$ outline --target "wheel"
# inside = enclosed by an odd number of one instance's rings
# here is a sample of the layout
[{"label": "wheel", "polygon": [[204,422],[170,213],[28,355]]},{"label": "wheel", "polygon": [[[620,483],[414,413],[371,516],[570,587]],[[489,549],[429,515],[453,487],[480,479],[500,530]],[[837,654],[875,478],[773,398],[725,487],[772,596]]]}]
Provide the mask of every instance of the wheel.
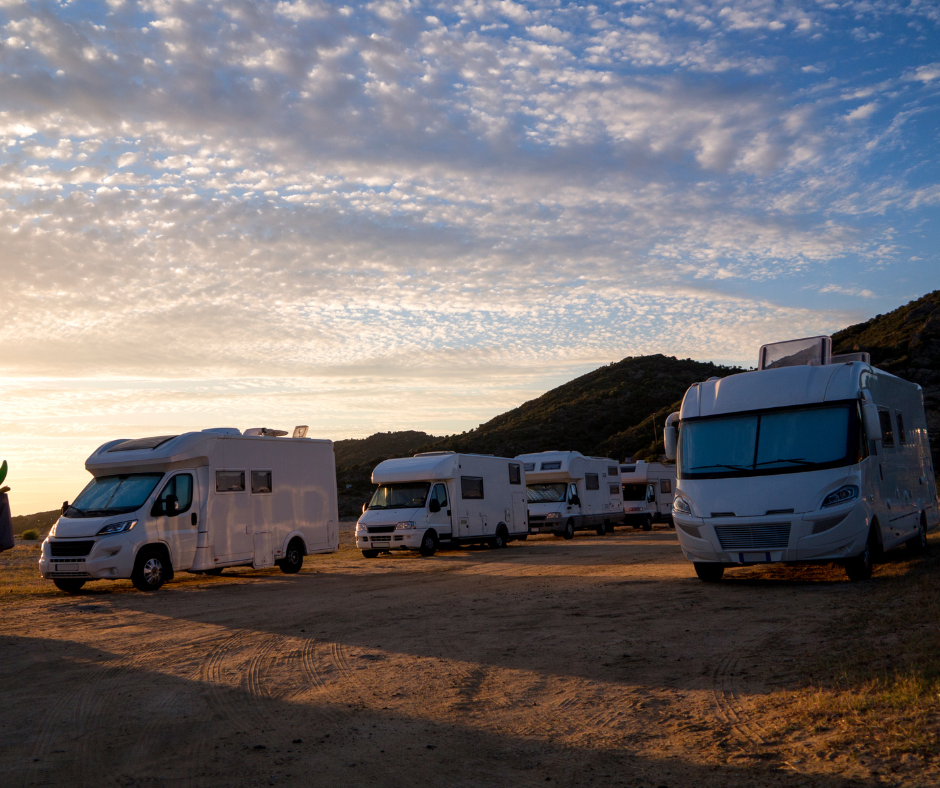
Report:
[{"label": "wheel", "polygon": [[877,523],[873,522],[863,551],[858,555],[845,561],[843,566],[850,581],[865,581],[871,579],[875,555],[879,554],[879,547],[876,530]]},{"label": "wheel", "polygon": [[606,521],[597,526],[596,531],[597,535],[601,535],[601,536],[605,535],[608,531],[608,526]]},{"label": "wheel", "polygon": [[144,548],[138,555],[131,578],[133,584],[138,590],[148,592],[158,590],[164,583],[170,571],[169,563],[163,552],[155,549]]},{"label": "wheel", "polygon": [[490,539],[489,544],[495,549],[500,549],[507,546],[507,530],[503,527],[499,527],[494,537]]},{"label": "wheel", "polygon": [[615,526],[612,522],[608,521],[605,521],[605,533],[613,533],[615,528]]},{"label": "wheel", "polygon": [[643,531],[648,532],[652,530],[652,519],[648,514],[642,522],[641,527]]},{"label": "wheel", "polygon": [[569,540],[573,539],[575,531],[573,519],[569,519],[566,524],[562,535],[564,539]]},{"label": "wheel", "polygon": [[672,518],[670,516],[666,521],[667,527],[670,529],[675,529],[675,524]]},{"label": "wheel", "polygon": [[298,573],[302,567],[304,555],[304,547],[300,540],[296,538],[290,541],[283,559],[279,563],[281,571],[288,574]]},{"label": "wheel", "polygon": [[79,592],[84,585],[86,581],[81,579],[54,579],[54,585],[60,590],[72,594]]},{"label": "wheel", "polygon": [[427,531],[424,535],[419,550],[420,554],[425,557],[429,557],[434,555],[437,549],[438,541],[436,534],[432,531]]},{"label": "wheel", "polygon": [[918,525],[918,531],[916,535],[906,542],[906,548],[912,553],[917,554],[925,551],[927,546],[927,540],[926,521],[923,515]]},{"label": "wheel", "polygon": [[694,562],[694,567],[697,575],[703,582],[719,582],[723,578],[724,566],[719,563],[714,563]]},{"label": "wheel", "polygon": [[215,567],[215,568],[204,570],[203,574],[210,576],[219,576],[223,573],[224,569],[223,567]]},{"label": "wheel", "polygon": [[366,549],[368,550],[362,550],[362,555],[366,558],[376,558],[379,554],[379,550]]}]

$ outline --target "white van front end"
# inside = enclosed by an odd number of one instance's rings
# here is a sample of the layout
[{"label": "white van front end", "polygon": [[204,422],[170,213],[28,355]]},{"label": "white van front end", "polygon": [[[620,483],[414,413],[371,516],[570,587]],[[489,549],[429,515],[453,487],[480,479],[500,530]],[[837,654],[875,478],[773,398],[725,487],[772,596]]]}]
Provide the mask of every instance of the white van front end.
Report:
[{"label": "white van front end", "polygon": [[85,518],[70,518],[62,516],[53,527],[43,544],[39,565],[41,575],[47,579],[119,579],[131,577],[140,534],[135,532],[145,518],[138,512],[131,515]]},{"label": "white van front end", "polygon": [[783,486],[778,476],[751,478],[746,486],[738,479],[683,480],[675,499],[673,515],[681,548],[688,559],[694,562],[746,565],[779,562],[820,562],[844,560],[860,553],[864,548],[871,524],[872,510],[867,496],[863,494],[863,474],[859,465],[800,474],[798,487]]},{"label": "white van front end", "polygon": [[355,533],[357,548],[364,551],[373,550],[383,551],[398,550],[419,550],[428,527],[428,512],[424,507],[416,508],[366,510],[358,520]]}]

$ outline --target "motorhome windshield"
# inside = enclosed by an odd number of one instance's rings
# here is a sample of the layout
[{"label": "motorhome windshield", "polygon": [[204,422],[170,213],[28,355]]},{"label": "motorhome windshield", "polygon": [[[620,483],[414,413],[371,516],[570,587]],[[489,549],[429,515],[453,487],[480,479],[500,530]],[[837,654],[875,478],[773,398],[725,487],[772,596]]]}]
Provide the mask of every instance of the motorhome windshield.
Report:
[{"label": "motorhome windshield", "polygon": [[859,460],[857,406],[854,401],[831,405],[749,412],[735,415],[697,419],[685,419],[681,422],[679,445],[679,477],[685,479],[766,475],[809,471],[852,464]]},{"label": "motorhome windshield", "polygon": [[623,484],[623,500],[629,502],[646,501],[647,495],[647,488],[645,484],[637,484]]},{"label": "motorhome windshield", "polygon": [[376,490],[369,505],[369,510],[408,508],[419,508],[424,507],[431,483],[425,482],[409,482],[407,483],[396,483],[380,485]]},{"label": "motorhome windshield", "polygon": [[564,502],[568,485],[564,482],[557,483],[537,483],[527,485],[527,499],[529,503],[545,503]]},{"label": "motorhome windshield", "polygon": [[65,517],[96,517],[136,511],[145,503],[164,474],[157,472],[106,476],[94,478],[79,495],[65,513]]}]

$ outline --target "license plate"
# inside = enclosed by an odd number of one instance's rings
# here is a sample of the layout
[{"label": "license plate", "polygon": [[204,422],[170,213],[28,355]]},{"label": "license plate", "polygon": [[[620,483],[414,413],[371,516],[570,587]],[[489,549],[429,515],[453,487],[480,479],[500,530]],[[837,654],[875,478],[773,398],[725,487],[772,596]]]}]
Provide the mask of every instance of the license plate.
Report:
[{"label": "license plate", "polygon": [[372,537],[372,542],[388,542],[392,541],[390,536],[385,536],[383,537]]},{"label": "license plate", "polygon": [[66,573],[85,572],[85,565],[83,561],[82,563],[59,563],[54,565],[53,570],[56,573]]}]

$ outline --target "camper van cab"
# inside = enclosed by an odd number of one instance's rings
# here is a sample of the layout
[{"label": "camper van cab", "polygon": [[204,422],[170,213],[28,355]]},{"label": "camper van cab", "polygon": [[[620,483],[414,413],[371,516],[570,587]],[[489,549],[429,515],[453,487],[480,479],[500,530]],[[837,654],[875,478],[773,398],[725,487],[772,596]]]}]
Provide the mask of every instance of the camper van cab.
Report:
[{"label": "camper van cab", "polygon": [[611,459],[586,457],[577,452],[548,451],[540,453],[518,455],[515,460],[523,463],[526,479],[530,529],[532,533],[550,533],[572,539],[576,530],[594,529],[600,536],[623,523],[624,517],[619,464]]},{"label": "camper van cab", "polygon": [[639,527],[645,531],[651,531],[653,523],[665,523],[672,528],[672,506],[676,482],[676,466],[657,462],[649,463],[642,461],[626,461],[620,465],[625,519],[624,524]]},{"label": "camper van cab", "polygon": [[694,384],[685,394],[680,411],[668,417],[665,432],[667,456],[678,454],[678,478],[673,513],[680,545],[703,581],[719,581],[726,566],[781,562],[841,562],[853,581],[871,577],[872,562],[881,552],[905,544],[918,551],[926,545],[926,533],[940,524],[935,477],[930,454],[921,388],[871,366],[865,353],[832,357],[830,337],[816,337],[762,346],[757,370]]},{"label": "camper van cab", "polygon": [[506,458],[449,452],[428,452],[409,458],[399,458],[383,461],[373,471],[372,480],[377,487],[369,504],[365,506],[356,527],[356,542],[365,557],[370,558],[395,550],[416,550],[425,556],[432,556],[439,546],[480,543],[502,548],[510,541],[528,537],[525,500],[525,476],[520,463]]},{"label": "camper van cab", "polygon": [[63,512],[42,546],[40,572],[63,590],[76,593],[88,580],[130,578],[139,590],[155,591],[177,571],[218,574],[226,567],[246,565],[257,567],[279,566],[286,574],[300,571],[305,554],[333,552],[338,548],[337,495],[332,441],[302,438],[307,428],[297,428],[293,439],[281,431],[258,428],[241,433],[231,427],[167,436],[112,441],[99,447],[85,463],[93,478],[72,504],[63,504]]}]

